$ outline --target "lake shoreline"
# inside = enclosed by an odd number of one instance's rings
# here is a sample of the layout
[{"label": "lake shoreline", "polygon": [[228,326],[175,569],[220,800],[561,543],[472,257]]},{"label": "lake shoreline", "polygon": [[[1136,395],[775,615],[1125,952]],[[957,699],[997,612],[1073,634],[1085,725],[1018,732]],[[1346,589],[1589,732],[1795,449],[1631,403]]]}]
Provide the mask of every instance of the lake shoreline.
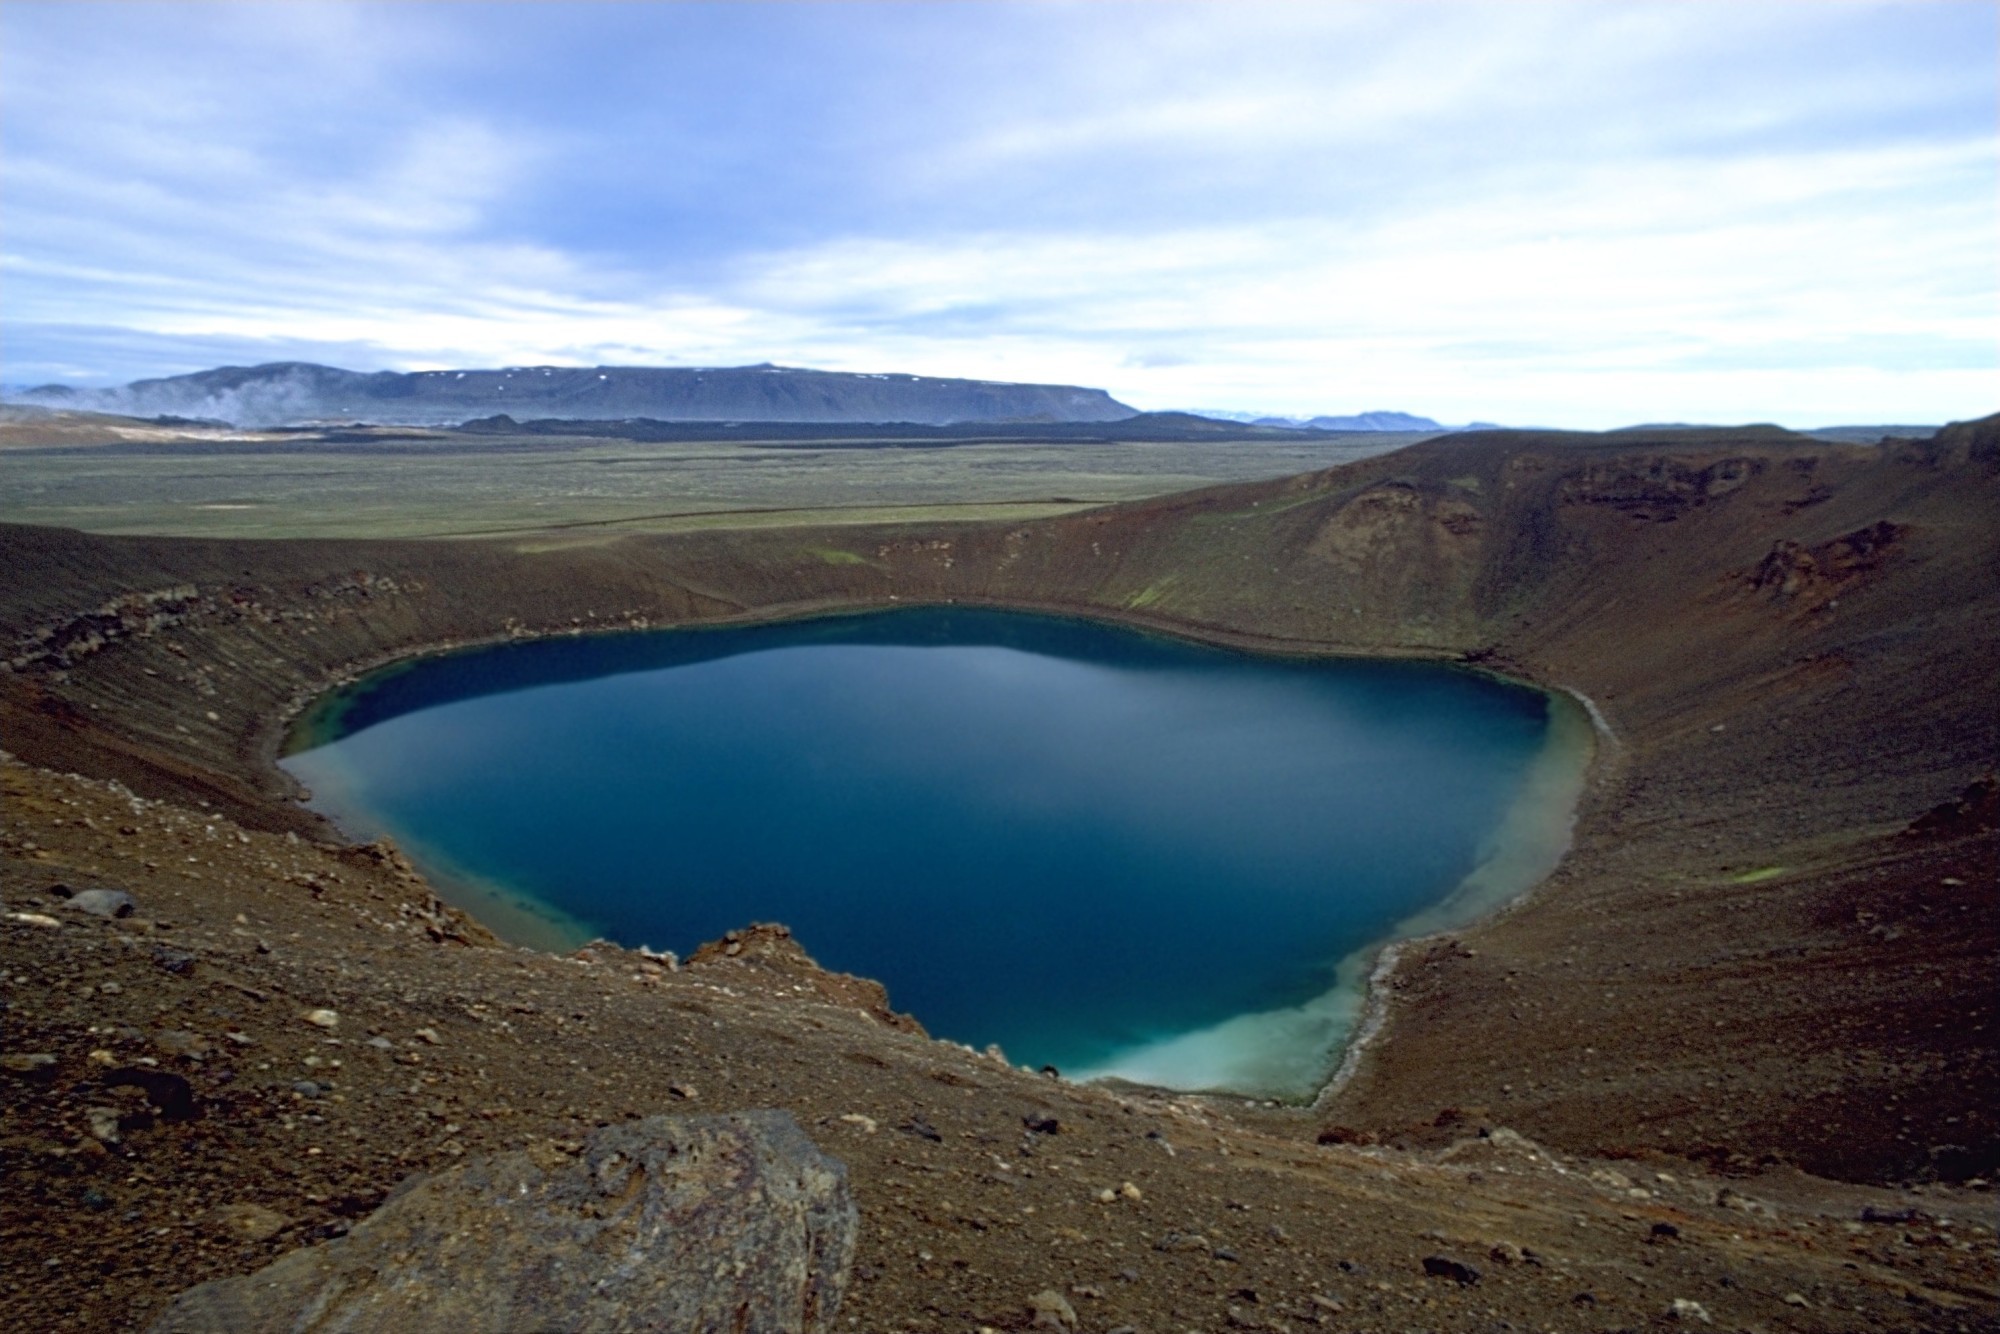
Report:
[{"label": "lake shoreline", "polygon": [[[1335,1092],[1378,1027],[1384,988],[1401,944],[1500,913],[1531,892],[1561,858],[1575,820],[1578,795],[1594,762],[1593,707],[1567,693],[1441,654],[1351,653],[1329,645],[1291,642],[1277,649],[1253,636],[1202,633],[1205,628],[1145,617],[946,600],[934,602],[801,610],[782,616],[721,618],[688,625],[590,631],[591,636],[704,633],[783,626],[900,612],[971,610],[1011,613],[1227,651],[1265,660],[1301,662],[1434,662],[1540,695],[1548,710],[1547,732],[1498,825],[1484,837],[1479,859],[1441,900],[1411,914],[1337,962],[1329,989],[1288,1010],[1241,1013],[1218,1023],[1140,1043],[1071,1072],[1079,1080],[1106,1080],[1172,1092],[1202,1092],[1240,1099],[1279,1098],[1296,1106],[1316,1105]],[[450,857],[403,834],[395,840],[451,902],[511,945],[563,955],[599,937],[592,927],[538,897],[458,866]],[[515,635],[481,644],[455,644],[441,652],[402,654],[310,700],[292,716],[287,753],[334,738],[353,694],[372,680],[430,658],[473,652],[499,644],[574,637]],[[382,836],[382,821],[349,790],[323,779],[314,783],[314,808],[345,836]],[[1224,1051],[1199,1059],[1195,1068],[1245,1068],[1241,1046],[1265,1051],[1262,1059],[1290,1073],[1207,1078],[1194,1074],[1163,1077],[1156,1049],[1188,1050],[1203,1045]]]}]

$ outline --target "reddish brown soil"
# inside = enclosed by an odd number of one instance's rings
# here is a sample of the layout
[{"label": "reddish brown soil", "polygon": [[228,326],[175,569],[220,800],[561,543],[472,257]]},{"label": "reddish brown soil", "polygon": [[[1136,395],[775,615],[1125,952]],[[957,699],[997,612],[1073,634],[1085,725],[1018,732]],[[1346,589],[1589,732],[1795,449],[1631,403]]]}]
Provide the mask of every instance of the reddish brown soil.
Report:
[{"label": "reddish brown soil", "polygon": [[[1837,447],[1776,432],[1454,437],[1340,470],[1011,526],[711,534],[536,553],[473,543],[219,543],[2,529],[0,733],[9,752],[0,893],[13,919],[0,920],[6,1056],[56,1058],[3,1079],[0,1321],[24,1327],[127,1328],[179,1288],[337,1231],[409,1171],[666,1107],[785,1106],[854,1171],[864,1216],[853,1316],[859,1329],[1021,1327],[1035,1291],[1070,1288],[1085,1328],[1637,1328],[1697,1300],[1721,1328],[1975,1328],[1997,1316],[1987,1183],[1995,1159],[1994,882],[1995,645],[2000,639],[2000,428],[1992,421],[1884,449]],[[673,974],[609,948],[584,963],[499,947],[439,904],[393,856],[340,849],[269,765],[287,712],[340,677],[396,655],[495,636],[881,605],[955,599],[1072,610],[1281,650],[1456,654],[1591,698],[1609,726],[1569,860],[1531,899],[1480,927],[1410,948],[1383,991],[1387,1022],[1351,1081],[1309,1112],[1071,1087],[902,1031],[871,984],[823,975],[772,932]],[[139,913],[103,922],[63,906],[55,886],[129,889]],[[1426,1274],[1429,1255],[1478,1267],[1477,1284]]]}]

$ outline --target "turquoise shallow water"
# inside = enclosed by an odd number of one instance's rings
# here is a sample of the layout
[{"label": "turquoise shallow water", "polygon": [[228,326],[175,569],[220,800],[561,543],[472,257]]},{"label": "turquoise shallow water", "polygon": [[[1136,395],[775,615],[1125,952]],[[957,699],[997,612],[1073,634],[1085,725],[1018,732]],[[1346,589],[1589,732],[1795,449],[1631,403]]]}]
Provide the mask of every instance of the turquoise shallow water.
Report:
[{"label": "turquoise shallow water", "polygon": [[492,647],[401,664],[322,702],[300,733],[311,745],[283,763],[315,792],[315,805],[358,836],[386,832],[504,934],[555,945],[594,936],[682,951],[753,920],[785,921],[824,965],[878,979],[935,1034],[977,1045],[999,1042],[1015,1062],[1270,1094],[1307,1096],[1335,1059],[1353,1007],[1324,1013],[1340,964],[1451,894],[1491,853],[1548,743],[1550,705],[1542,693],[1437,664],[1267,659],[1075,621],[987,611],[926,609],[751,628],[605,635]]}]

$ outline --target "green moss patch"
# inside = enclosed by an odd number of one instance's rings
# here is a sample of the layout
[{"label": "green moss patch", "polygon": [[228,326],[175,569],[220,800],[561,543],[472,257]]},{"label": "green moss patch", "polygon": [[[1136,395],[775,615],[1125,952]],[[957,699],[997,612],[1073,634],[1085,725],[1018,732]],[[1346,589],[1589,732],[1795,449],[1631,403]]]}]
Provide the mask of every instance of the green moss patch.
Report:
[{"label": "green moss patch", "polygon": [[809,548],[810,554],[826,564],[834,566],[862,566],[872,564],[865,557],[842,549],[822,547]]}]

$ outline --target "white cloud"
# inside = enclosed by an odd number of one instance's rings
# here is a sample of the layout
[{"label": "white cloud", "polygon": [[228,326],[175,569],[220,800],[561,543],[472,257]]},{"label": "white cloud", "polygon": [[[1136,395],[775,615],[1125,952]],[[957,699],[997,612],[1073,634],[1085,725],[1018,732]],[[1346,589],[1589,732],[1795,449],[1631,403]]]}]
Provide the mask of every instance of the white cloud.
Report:
[{"label": "white cloud", "polygon": [[[1097,383],[1138,403],[1314,411],[1393,406],[1440,415],[1609,424],[1641,417],[1938,417],[1994,407],[2000,147],[1987,116],[1969,128],[1955,107],[1991,104],[1992,62],[1933,66],[1892,48],[1940,9],[1698,5],[1444,6],[1362,5],[939,9],[821,62],[827,87],[802,120],[757,121],[769,89],[752,84],[729,106],[664,102],[679,82],[607,59],[601,100],[556,108],[514,99],[495,62],[535,54],[488,27],[558,22],[550,10],[312,6],[139,7],[107,32],[3,15],[12,57],[0,75],[7,379],[49,328],[47,363],[77,370],[90,327],[186,339],[189,346],[373,348],[384,366],[614,360],[721,364],[759,361]],[[653,148],[661,125],[681,153],[709,110],[738,116],[678,194],[680,160]],[[904,70],[927,79],[937,103],[845,115]],[[897,46],[896,32],[963,24],[973,36],[938,75],[938,49]],[[605,159],[584,192],[565,173],[581,154]],[[748,31],[785,10],[704,14]],[[732,231],[752,207],[784,241]]]},{"label": "white cloud", "polygon": [[[1108,386],[1156,404],[1193,401],[1180,391],[1198,375],[1204,403],[1313,409],[1282,385],[1312,367],[1348,367],[1355,383],[1433,386],[1447,374],[1491,392],[1541,369],[1537,385],[1592,379],[1602,386],[1734,384],[1726,372],[1699,364],[1732,358],[1756,367],[1760,348],[1782,343],[1787,357],[1815,356],[1828,379],[1842,377],[1872,339],[1916,338],[1988,346],[1995,332],[1990,208],[1964,203],[1964,178],[1986,172],[1992,141],[1913,149],[1834,150],[1715,164],[1683,160],[1604,168],[1531,196],[1464,200],[1367,228],[1312,218],[1275,225],[1078,235],[993,233],[941,242],[846,239],[767,259],[736,293],[747,303],[876,329],[902,322],[962,356],[985,354],[1018,366],[1024,340],[1046,340],[1049,366],[1096,367]],[[1978,380],[1941,365],[1922,392],[1950,385],[1959,411]],[[1133,346],[1163,341],[1183,347],[1170,373]],[[1324,393],[1325,370],[1299,382]],[[1798,370],[1771,386],[1802,384]]]}]

